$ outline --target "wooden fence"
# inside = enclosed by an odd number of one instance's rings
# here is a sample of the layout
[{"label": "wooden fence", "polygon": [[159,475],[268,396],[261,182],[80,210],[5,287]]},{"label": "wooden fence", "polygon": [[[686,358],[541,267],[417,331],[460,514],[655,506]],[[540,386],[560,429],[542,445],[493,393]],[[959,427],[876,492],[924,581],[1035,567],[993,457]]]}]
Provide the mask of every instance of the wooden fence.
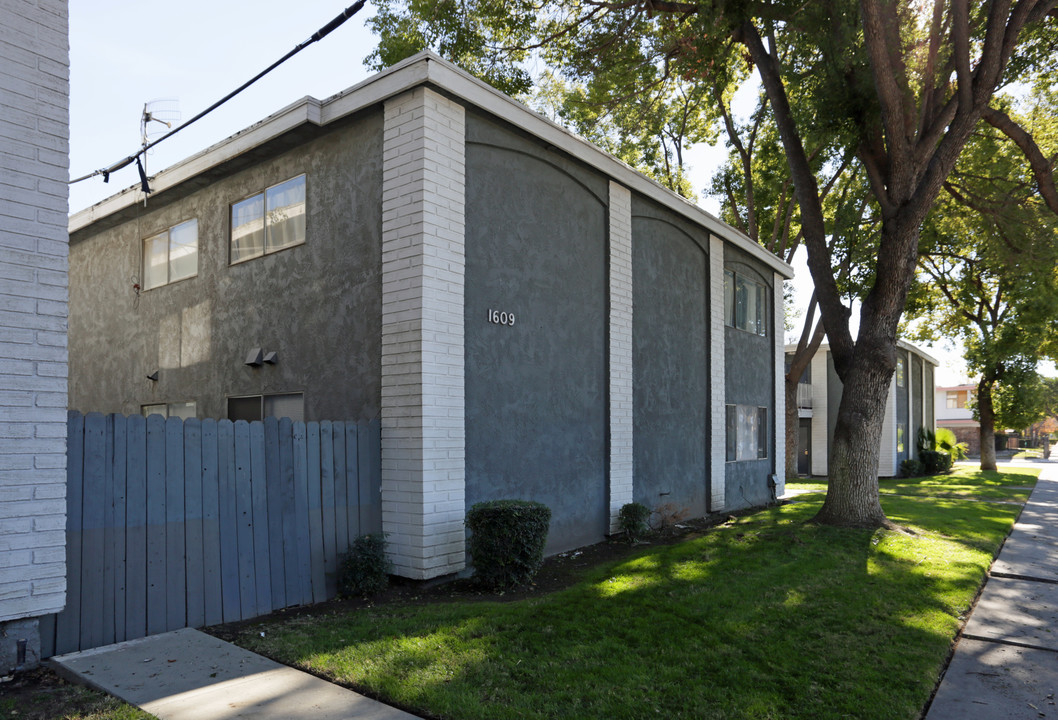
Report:
[{"label": "wooden fence", "polygon": [[41,621],[42,655],[64,654],[186,627],[200,627],[256,617],[286,607],[322,601],[335,595],[338,558],[358,535],[381,530],[379,422],[294,422],[272,418],[254,422],[70,413],[68,422],[67,604],[64,611]]}]

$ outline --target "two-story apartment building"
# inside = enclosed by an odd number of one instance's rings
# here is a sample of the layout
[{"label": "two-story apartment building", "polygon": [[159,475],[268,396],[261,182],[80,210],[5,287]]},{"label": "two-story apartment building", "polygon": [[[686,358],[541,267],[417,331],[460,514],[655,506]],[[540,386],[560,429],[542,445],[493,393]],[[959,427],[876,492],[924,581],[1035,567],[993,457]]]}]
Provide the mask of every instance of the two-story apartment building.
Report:
[{"label": "two-story apartment building", "polygon": [[71,218],[71,406],[77,410],[248,419],[276,415],[308,420],[381,418],[382,520],[397,573],[420,579],[454,572],[464,567],[464,511],[477,501],[516,497],[544,501],[553,511],[549,553],[596,542],[614,529],[619,507],[633,499],[652,507],[669,502],[695,515],[767,503],[783,477],[782,284],[791,268],[738,232],[584,141],[437,57],[425,52],[325,101],[307,98],[152,178],[149,200],[133,187]]},{"label": "two-story apartment building", "polygon": [[968,454],[975,456],[980,455],[980,424],[973,416],[971,404],[976,394],[976,384],[963,384],[953,386],[937,387],[935,404],[937,417],[936,422],[937,426],[952,430],[955,434],[958,442],[966,443]]},{"label": "two-story apartment building", "polygon": [[[916,442],[920,428],[934,429],[935,414],[934,371],[939,362],[920,349],[902,340],[897,341],[897,364],[891,384],[883,425],[879,469],[879,476],[890,477],[898,475],[901,461],[917,456]],[[800,381],[798,391],[798,458],[796,474],[822,476],[827,475],[829,452],[842,393],[842,384],[836,373],[828,344],[823,343]],[[790,345],[786,351],[795,351],[796,346]]]}]

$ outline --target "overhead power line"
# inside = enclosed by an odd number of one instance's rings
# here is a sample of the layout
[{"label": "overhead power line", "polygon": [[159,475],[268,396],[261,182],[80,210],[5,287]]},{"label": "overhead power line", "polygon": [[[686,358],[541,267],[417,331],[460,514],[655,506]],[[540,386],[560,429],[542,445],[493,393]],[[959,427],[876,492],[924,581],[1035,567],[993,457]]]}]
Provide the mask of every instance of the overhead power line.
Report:
[{"label": "overhead power line", "polygon": [[310,37],[299,44],[264,70],[189,120],[152,142],[144,144],[137,152],[107,167],[95,171],[87,175],[68,181],[72,184],[100,175],[104,176],[104,182],[109,182],[109,175],[135,162],[139,171],[142,189],[147,193],[152,192],[147,184],[147,178],[139,158],[152,148],[210,113],[234,97],[308,46],[322,39],[363,8],[366,0],[359,0],[318,30]]}]

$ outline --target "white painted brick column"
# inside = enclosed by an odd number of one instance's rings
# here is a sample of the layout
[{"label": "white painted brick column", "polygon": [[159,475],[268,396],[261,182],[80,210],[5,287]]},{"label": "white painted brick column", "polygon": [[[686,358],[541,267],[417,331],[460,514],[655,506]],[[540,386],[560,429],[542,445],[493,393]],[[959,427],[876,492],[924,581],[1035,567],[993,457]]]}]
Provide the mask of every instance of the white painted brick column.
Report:
[{"label": "white painted brick column", "polygon": [[463,107],[422,86],[385,103],[382,254],[382,404],[381,411],[382,473],[382,521],[396,575],[423,580],[459,571],[465,566],[465,530],[464,256],[465,120]]},{"label": "white painted brick column", "polygon": [[32,0],[0,6],[0,78],[4,108],[0,115],[0,155],[5,169],[0,175],[0,426],[0,675],[14,667],[17,639],[27,639],[27,668],[35,665],[41,651],[36,618],[63,609],[66,598],[66,453],[68,382],[67,318],[68,314],[68,126],[69,68],[67,3]]},{"label": "white painted brick column", "polygon": [[828,369],[827,357],[830,350],[820,350],[813,358],[810,365],[810,371],[812,402],[812,419],[810,436],[811,448],[811,475],[823,476],[828,474],[829,447],[828,396]]},{"label": "white painted brick column", "polygon": [[610,450],[609,494],[610,500],[610,533],[618,532],[618,514],[622,506],[633,501],[633,378],[632,354],[633,289],[631,231],[631,192],[611,181],[609,191],[609,292],[610,296],[609,329],[609,396]]},{"label": "white painted brick column", "polygon": [[785,463],[785,393],[784,389],[785,361],[784,335],[785,331],[784,300],[784,277],[778,273],[773,273],[773,326],[775,351],[774,356],[774,394],[775,432],[773,440],[773,449],[775,460],[776,494],[777,498],[785,493],[786,468]]},{"label": "white painted brick column", "polygon": [[710,511],[717,512],[724,508],[726,501],[726,374],[725,343],[724,240],[711,234],[709,246],[710,278],[710,363],[711,445],[712,453],[710,465]]}]

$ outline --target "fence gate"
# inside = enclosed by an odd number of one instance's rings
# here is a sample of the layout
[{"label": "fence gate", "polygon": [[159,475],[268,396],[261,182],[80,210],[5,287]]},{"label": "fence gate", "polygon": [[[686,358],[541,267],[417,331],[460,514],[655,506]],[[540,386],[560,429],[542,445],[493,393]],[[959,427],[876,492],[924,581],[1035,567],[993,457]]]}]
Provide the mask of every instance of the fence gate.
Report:
[{"label": "fence gate", "polygon": [[305,423],[273,418],[255,422],[70,413],[68,418],[67,599],[65,611],[41,620],[43,657],[92,648],[186,627],[200,627],[260,616],[281,608],[322,601],[334,596],[338,557],[358,535],[381,531],[380,432],[378,420],[364,423],[326,421]]}]

